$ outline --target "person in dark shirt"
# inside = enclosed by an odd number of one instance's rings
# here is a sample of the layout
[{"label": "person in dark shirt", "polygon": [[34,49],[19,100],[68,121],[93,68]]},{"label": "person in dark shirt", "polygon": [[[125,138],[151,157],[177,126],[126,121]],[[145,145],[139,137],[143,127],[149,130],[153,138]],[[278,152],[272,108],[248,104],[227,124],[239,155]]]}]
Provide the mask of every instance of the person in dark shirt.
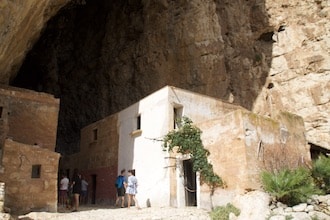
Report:
[{"label": "person in dark shirt", "polygon": [[73,212],[78,211],[79,203],[79,197],[81,193],[81,176],[77,169],[75,169],[74,172],[72,180],[72,191],[74,198],[74,207]]},{"label": "person in dark shirt", "polygon": [[123,169],[122,171],[121,169],[121,174],[117,177],[115,185],[116,187],[117,192],[117,196],[115,204],[115,206],[119,205],[120,199],[121,201],[121,208],[124,208],[125,192],[126,186],[125,169]]}]

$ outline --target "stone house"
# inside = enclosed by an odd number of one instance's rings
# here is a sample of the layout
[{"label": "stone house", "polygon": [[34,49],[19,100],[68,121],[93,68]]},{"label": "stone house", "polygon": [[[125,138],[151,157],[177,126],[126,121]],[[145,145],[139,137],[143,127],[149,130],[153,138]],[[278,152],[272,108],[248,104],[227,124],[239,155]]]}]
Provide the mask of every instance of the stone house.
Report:
[{"label": "stone house", "polygon": [[57,211],[57,182],[59,154],[55,152],[56,136],[59,107],[59,100],[55,98],[51,95],[13,87],[1,85],[0,90],[0,147],[1,157],[0,161],[1,165],[0,182],[5,183],[5,188],[4,206],[10,208],[13,213],[22,213],[34,210]]},{"label": "stone house", "polygon": [[[217,99],[170,86],[166,86],[125,109],[87,126],[81,130],[81,148],[79,153],[60,159],[60,168],[64,170],[78,168],[91,184],[89,196],[92,203],[113,203],[115,199],[114,181],[121,169],[134,169],[139,182],[138,193],[137,197],[141,206],[173,206],[177,207],[194,206],[209,208],[215,205],[221,205],[231,201],[237,193],[244,193],[245,190],[260,189],[259,174],[262,169],[276,169],[283,165],[295,167],[303,163],[310,163],[310,157],[309,148],[304,137],[304,126],[302,118],[288,113],[279,113],[276,119],[259,116],[239,106]],[[187,115],[202,131],[202,138],[205,148],[209,149],[210,153],[209,159],[213,165],[215,171],[226,183],[227,187],[223,189],[217,189],[210,200],[210,189],[204,184],[200,184],[199,174],[192,171],[192,163],[189,155],[182,155],[163,151],[161,141],[156,141],[173,129],[177,128],[176,119]]]}]

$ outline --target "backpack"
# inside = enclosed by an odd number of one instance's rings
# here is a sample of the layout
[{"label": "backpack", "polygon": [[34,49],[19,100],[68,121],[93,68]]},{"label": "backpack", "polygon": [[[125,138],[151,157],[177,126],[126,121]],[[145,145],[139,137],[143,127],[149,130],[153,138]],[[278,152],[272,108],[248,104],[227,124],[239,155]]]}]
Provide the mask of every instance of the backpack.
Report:
[{"label": "backpack", "polygon": [[124,177],[122,176],[118,176],[115,182],[115,187],[118,188],[122,188],[123,187]]}]

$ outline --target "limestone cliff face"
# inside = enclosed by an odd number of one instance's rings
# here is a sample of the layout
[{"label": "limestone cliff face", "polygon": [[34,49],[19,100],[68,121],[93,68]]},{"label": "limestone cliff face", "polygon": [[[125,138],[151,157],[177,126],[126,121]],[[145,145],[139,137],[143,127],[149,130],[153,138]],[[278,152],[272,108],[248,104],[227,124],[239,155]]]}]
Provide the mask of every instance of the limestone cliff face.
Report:
[{"label": "limestone cliff face", "polygon": [[312,143],[330,149],[330,40],[330,1],[312,0],[299,1],[267,1],[266,7],[270,16],[269,21],[271,26],[281,26],[280,30],[274,33],[273,38],[274,42],[271,57],[271,64],[268,79],[268,88],[264,87],[256,100],[252,110],[264,114],[273,114],[275,111],[282,110],[293,112],[303,117],[305,122],[307,140]]},{"label": "limestone cliff face", "polygon": [[[17,43],[12,34],[11,47],[1,41],[0,48],[6,58],[0,65],[0,80],[5,83],[11,78],[10,84],[40,91],[52,93],[61,98],[61,105],[58,135],[58,150],[64,152],[74,151],[79,143],[79,129],[87,124],[120,110],[165,85],[172,85],[237,103],[255,112],[272,116],[276,111],[287,110],[305,117],[308,141],[330,149],[330,116],[329,107],[330,103],[329,12],[330,8],[329,1],[313,0],[273,1],[240,0],[236,1],[224,0],[213,1],[209,0],[145,0],[137,1],[109,0],[87,1],[82,4],[71,4],[63,8],[46,24],[46,20],[40,20],[40,14],[27,13],[24,18],[32,20],[39,16],[39,24],[46,29],[22,63],[22,58],[29,49],[28,44],[18,45],[21,50],[12,50]],[[36,36],[24,35],[24,40],[32,43]],[[51,5],[63,5],[66,1],[53,0]],[[20,1],[11,1],[13,5],[19,6]],[[18,73],[14,70],[22,64]],[[13,22],[11,30],[17,28]]]}]

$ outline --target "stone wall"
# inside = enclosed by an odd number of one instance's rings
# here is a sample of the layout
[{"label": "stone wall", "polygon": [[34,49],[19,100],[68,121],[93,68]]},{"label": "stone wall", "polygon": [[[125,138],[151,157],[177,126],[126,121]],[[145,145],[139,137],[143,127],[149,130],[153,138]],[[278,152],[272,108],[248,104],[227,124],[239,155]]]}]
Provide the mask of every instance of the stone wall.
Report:
[{"label": "stone wall", "polygon": [[[250,112],[239,110],[225,115],[221,118],[203,123],[198,125],[203,132],[202,138],[204,145],[211,153],[209,157],[215,171],[226,182],[226,190],[218,189],[215,193],[213,200],[214,204],[220,205],[224,205],[232,200],[236,193],[242,193],[247,190],[257,189],[261,189],[260,172],[264,170],[273,171],[278,170],[284,167],[295,168],[301,165],[309,166],[311,162],[310,152],[305,137],[305,131],[303,121],[301,117],[287,113],[280,113],[276,119],[262,116]],[[204,185],[201,188],[201,206],[209,208],[210,203],[209,196],[209,188]]]},{"label": "stone wall", "polygon": [[[5,194],[5,206],[10,208],[15,213],[24,213],[32,210],[36,210],[56,212],[57,210],[57,179],[59,154],[33,145],[28,145],[20,143],[7,139],[5,142],[3,160],[4,173],[0,173],[0,181],[6,183]],[[36,178],[32,178],[33,166],[35,165],[40,165],[39,170],[35,170],[34,174]]]},{"label": "stone wall", "polygon": [[[5,205],[15,212],[24,212],[35,209],[39,209],[51,211],[56,211],[57,207],[57,174],[59,155],[54,152],[56,141],[56,135],[59,105],[59,100],[48,94],[2,85],[0,87],[0,105],[1,113],[0,118],[1,164],[0,181],[6,183],[6,188]],[[32,178],[32,172],[34,176],[37,178]]]},{"label": "stone wall", "polygon": [[291,114],[287,112],[282,112],[277,115],[276,119],[260,116],[253,113],[243,113],[242,116],[243,130],[245,137],[246,161],[247,159],[246,170],[248,179],[248,185],[245,186],[246,188],[259,189],[260,181],[259,182],[260,172],[264,170],[271,171],[278,171],[284,168],[296,168],[300,166],[311,166],[311,159],[310,150],[305,137],[305,131],[303,119],[299,116]]},{"label": "stone wall", "polygon": [[8,137],[15,141],[31,145],[36,145],[54,151],[56,142],[56,136],[59,106],[59,99],[54,98],[54,96],[44,93],[39,93],[34,91],[1,85],[0,90],[0,105],[2,108],[2,123],[1,127],[3,131],[1,134],[3,138]]},{"label": "stone wall", "polygon": [[70,174],[76,167],[89,183],[89,201],[92,202],[93,200],[98,204],[112,204],[116,197],[116,190],[114,186],[115,179],[118,174],[118,145],[119,137],[117,125],[117,115],[115,114],[84,127],[81,131],[80,152],[69,156],[63,156],[60,161],[60,168],[61,172],[66,172],[66,170],[70,170]]}]

